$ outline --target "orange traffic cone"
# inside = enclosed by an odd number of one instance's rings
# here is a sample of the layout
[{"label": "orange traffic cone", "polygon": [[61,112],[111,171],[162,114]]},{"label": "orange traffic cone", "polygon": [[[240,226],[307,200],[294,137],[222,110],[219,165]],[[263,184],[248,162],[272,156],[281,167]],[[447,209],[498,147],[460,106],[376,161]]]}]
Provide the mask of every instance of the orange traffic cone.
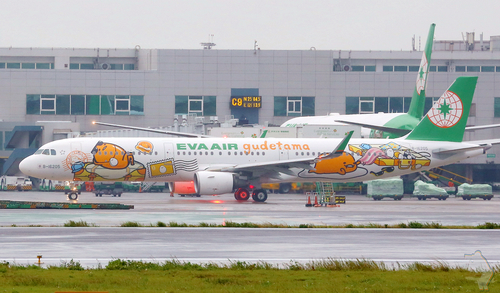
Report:
[{"label": "orange traffic cone", "polygon": [[311,207],[314,205],[312,205],[310,196],[308,196],[308,198],[307,202],[305,206],[307,207]]},{"label": "orange traffic cone", "polygon": [[317,195],[315,197],[315,201],[314,205],[315,207],[319,207],[320,205],[319,206]]}]

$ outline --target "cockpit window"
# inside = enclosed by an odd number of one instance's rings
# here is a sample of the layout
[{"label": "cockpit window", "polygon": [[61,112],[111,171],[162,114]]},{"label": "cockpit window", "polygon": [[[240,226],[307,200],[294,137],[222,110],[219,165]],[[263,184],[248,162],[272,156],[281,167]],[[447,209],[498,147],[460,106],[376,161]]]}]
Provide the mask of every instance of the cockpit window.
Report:
[{"label": "cockpit window", "polygon": [[44,149],[46,150],[43,150],[42,154],[45,155],[50,155],[50,150],[48,149]]},{"label": "cockpit window", "polygon": [[39,149],[34,153],[37,154],[41,154],[43,151],[43,149]]},{"label": "cockpit window", "polygon": [[51,149],[51,151],[50,149],[51,155],[56,155],[56,150],[55,149]]}]

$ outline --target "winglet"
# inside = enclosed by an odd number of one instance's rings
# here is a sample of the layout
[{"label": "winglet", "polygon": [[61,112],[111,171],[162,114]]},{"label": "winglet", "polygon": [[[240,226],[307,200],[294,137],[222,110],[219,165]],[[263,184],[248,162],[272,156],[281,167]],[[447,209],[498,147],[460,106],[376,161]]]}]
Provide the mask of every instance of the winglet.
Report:
[{"label": "winglet", "polygon": [[355,131],[349,131],[345,137],[336,148],[336,149],[326,156],[321,158],[321,159],[325,159],[334,158],[342,155],[344,151],[348,144],[348,143],[354,132]]}]

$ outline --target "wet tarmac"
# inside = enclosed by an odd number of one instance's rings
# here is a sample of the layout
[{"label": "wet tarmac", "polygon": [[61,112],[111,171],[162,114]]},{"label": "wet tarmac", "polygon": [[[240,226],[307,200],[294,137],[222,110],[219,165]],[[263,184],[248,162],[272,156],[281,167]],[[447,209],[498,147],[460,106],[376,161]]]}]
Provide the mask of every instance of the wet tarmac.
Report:
[{"label": "wet tarmac", "polygon": [[[126,228],[118,226],[127,221],[135,221],[147,225],[160,221],[192,224],[207,223],[221,224],[228,221],[295,225],[304,224],[328,225],[357,224],[388,224],[407,223],[411,221],[440,223],[444,225],[475,225],[486,222],[500,223],[500,199],[464,201],[460,198],[450,198],[444,202],[434,199],[423,201],[412,198],[405,198],[399,202],[389,199],[377,201],[358,195],[347,195],[347,203],[336,208],[319,207],[313,208],[305,207],[306,196],[293,194],[287,195],[270,194],[266,203],[237,202],[231,194],[218,196],[190,197],[170,197],[168,193],[123,194],[121,198],[108,196],[97,197],[89,193],[82,193],[80,202],[109,202],[135,205],[134,210],[14,210],[4,209],[0,211],[0,261],[9,261],[23,264],[36,262],[36,254],[42,254],[45,265],[55,265],[72,259],[86,266],[104,265],[110,260],[118,258],[151,261],[161,261],[174,258],[183,261],[197,262],[262,261],[273,263],[303,262],[328,258],[355,259],[364,258],[391,263],[401,263],[419,261],[442,261],[455,265],[471,265],[471,260],[463,256],[480,250],[490,264],[500,264],[500,252],[498,245],[500,230],[397,229],[299,229],[205,228]],[[27,192],[0,192],[0,199],[34,201],[66,201],[63,193]],[[82,228],[61,227],[69,220],[78,221],[82,220],[100,227]],[[45,227],[18,227],[41,224]]]},{"label": "wet tarmac", "polygon": [[[160,221],[167,223],[173,221],[179,223],[193,224],[206,223],[222,224],[227,221],[238,222],[267,223],[293,225],[307,224],[322,225],[367,224],[372,223],[389,225],[413,221],[424,222],[437,222],[443,225],[474,225],[490,222],[500,223],[500,195],[489,201],[478,199],[465,201],[460,198],[449,198],[445,201],[430,199],[423,201],[413,198],[405,198],[398,202],[388,198],[378,202],[361,195],[346,195],[346,204],[334,208],[320,207],[305,207],[307,196],[300,194],[270,194],[266,203],[256,203],[251,200],[244,202],[236,201],[232,194],[216,196],[188,197],[170,197],[168,193],[125,193],[120,197],[105,196],[96,198],[92,193],[83,193],[79,198],[79,203],[118,203],[135,206],[133,210],[29,210],[0,210],[0,226],[9,226],[13,225],[24,226],[28,225],[59,226],[70,220],[77,221],[81,220],[101,226],[117,226],[130,220],[146,225]],[[62,193],[38,192],[0,192],[0,200],[38,201],[67,202],[66,196]]]}]

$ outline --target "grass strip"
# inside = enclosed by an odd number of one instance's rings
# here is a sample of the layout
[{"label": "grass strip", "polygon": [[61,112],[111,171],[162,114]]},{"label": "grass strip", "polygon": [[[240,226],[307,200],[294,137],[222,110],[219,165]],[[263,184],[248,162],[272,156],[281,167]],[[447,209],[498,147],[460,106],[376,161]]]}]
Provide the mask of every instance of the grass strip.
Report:
[{"label": "grass strip", "polygon": [[[275,265],[263,262],[251,263],[237,261],[224,264],[209,263],[203,264],[196,264],[174,260],[157,263],[116,259],[110,262],[105,267],[91,268],[83,268],[77,261],[64,262],[60,265],[41,268],[35,265],[23,265],[0,263],[0,292],[37,292],[82,291],[135,292],[407,292],[411,291],[454,292],[475,292],[479,290],[477,281],[485,272],[458,267],[453,267],[441,262],[427,263],[398,264],[391,266],[365,259],[353,260],[324,259],[303,264],[293,261],[279,265]],[[488,285],[493,293],[499,285],[493,281]],[[494,269],[497,274],[500,270],[497,265]]]}]

